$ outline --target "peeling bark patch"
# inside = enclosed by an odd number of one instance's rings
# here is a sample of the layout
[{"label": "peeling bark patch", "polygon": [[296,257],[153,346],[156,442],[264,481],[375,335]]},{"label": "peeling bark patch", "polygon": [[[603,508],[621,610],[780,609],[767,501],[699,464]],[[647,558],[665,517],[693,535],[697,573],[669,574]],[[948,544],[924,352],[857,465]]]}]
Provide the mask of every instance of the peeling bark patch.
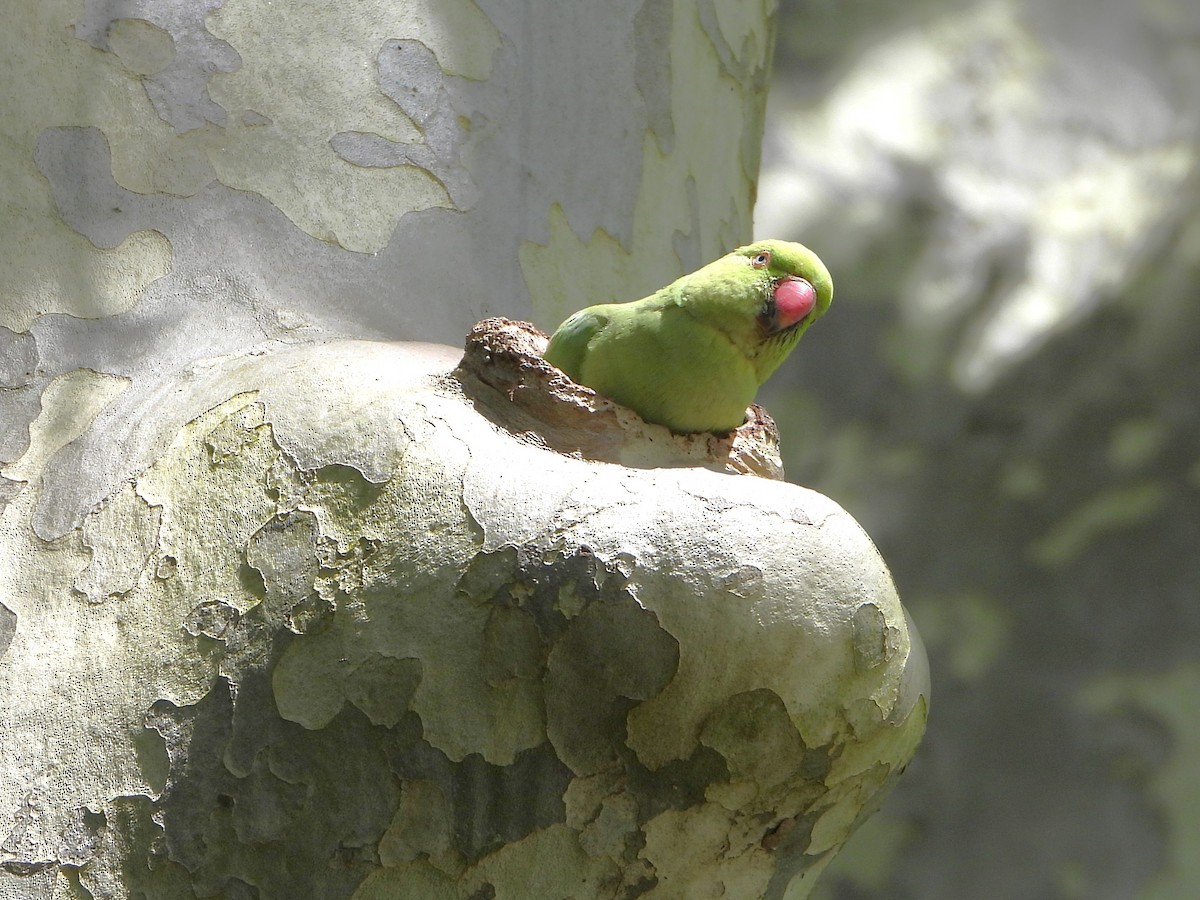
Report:
[{"label": "peeling bark patch", "polygon": [[759,567],[750,565],[743,565],[735,569],[727,572],[719,577],[716,583],[719,589],[743,598],[753,598],[761,595],[763,587],[763,573]]},{"label": "peeling bark patch", "polygon": [[40,832],[46,798],[36,791],[28,791],[22,799],[19,806],[8,815],[10,824],[0,845],[0,865],[7,871],[20,875],[31,875],[52,865],[56,862],[42,855],[41,849],[47,845],[47,837]]},{"label": "peeling bark patch", "polygon": [[260,886],[256,895],[263,900],[308,897],[346,898],[376,864],[373,849],[391,821],[399,801],[399,784],[389,769],[388,753],[404,746],[404,734],[373,726],[356,710],[348,710],[326,730],[312,732],[278,718],[264,674],[247,673],[234,696],[225,680],[196,706],[160,710],[178,725],[162,728],[172,762],[169,783],[160,800],[147,811],[166,827],[166,854],[186,871],[188,884],[200,896],[225,895],[230,879]]},{"label": "peeling bark patch", "polygon": [[140,194],[117,183],[112,174],[112,153],[108,137],[98,127],[54,126],[43,129],[38,135],[34,158],[40,172],[46,178],[61,216],[76,231],[88,239],[97,248],[104,250],[116,248],[132,234],[151,229],[160,201]]},{"label": "peeling bark patch", "polygon": [[20,481],[16,481],[0,475],[0,513],[2,513],[9,503],[19,495],[25,487],[27,483]]},{"label": "peeling bark patch", "polygon": [[804,525],[815,525],[814,521],[805,509],[799,505],[793,508],[791,516],[792,521]]},{"label": "peeling bark patch", "polygon": [[367,716],[374,725],[393,726],[399,723],[408,712],[412,698],[421,680],[422,668],[420,660],[411,658],[400,659],[374,654],[351,671],[346,690],[347,699]]},{"label": "peeling bark patch", "polygon": [[[99,49],[112,51],[132,70],[145,75],[146,92],[159,115],[181,133],[212,123],[224,126],[226,118],[223,110],[208,97],[207,84],[214,72],[235,70],[239,63],[238,56],[228,44],[209,33],[205,26],[206,17],[222,5],[223,0],[198,0],[186,3],[158,3],[151,0],[128,0],[120,4],[97,0],[85,0],[82,10],[74,24],[74,35]],[[123,14],[124,18],[115,18],[114,13]]]},{"label": "peeling bark patch", "polygon": [[[14,814],[12,827],[0,845],[0,868],[12,874],[27,878],[43,871],[60,866],[77,867],[87,864],[93,857],[106,822],[104,814],[81,808],[72,810],[65,825],[57,835],[57,841],[45,832],[43,822],[46,799],[39,791],[29,791]],[[53,859],[42,856],[47,846],[56,847]]]},{"label": "peeling bark patch", "polygon": [[[522,751],[509,766],[494,766],[475,753],[455,763],[422,740],[393,757],[392,768],[405,784],[424,783],[435,785],[447,808],[451,846],[463,855],[468,863],[474,863],[506,844],[519,841],[539,830],[565,821],[565,807],[562,799],[572,775],[548,744]],[[423,840],[441,839],[433,833]]]},{"label": "peeling bark patch", "polygon": [[196,605],[185,618],[183,626],[186,631],[193,636],[202,636],[215,640],[224,640],[228,632],[237,626],[240,619],[240,613],[236,608],[222,601],[216,600],[209,600]]},{"label": "peeling bark patch", "polygon": [[[55,312],[81,319],[101,320],[129,312],[157,293],[152,284],[170,273],[177,261],[160,214],[177,208],[179,201],[152,196],[166,156],[155,142],[163,127],[146,104],[128,103],[121,108],[138,119],[145,114],[157,123],[106,125],[115,142],[112,154],[104,131],[91,126],[63,126],[48,120],[38,131],[32,161],[45,178],[21,177],[28,185],[17,191],[12,204],[24,214],[15,230],[23,236],[20,249],[6,249],[5,277],[12,301],[0,314],[0,321],[22,331],[42,317],[36,328],[51,344],[73,346],[71,335],[76,323],[67,321],[50,326],[44,317]],[[82,342],[88,349],[72,356],[91,368],[128,371],[129,361],[111,353],[107,339],[89,330]],[[91,72],[64,62],[63,71],[73,73],[64,97],[77,95],[81,82],[91,83]],[[116,76],[130,84],[129,75],[106,63],[104,77]],[[63,276],[49,281],[37,272],[39,268],[63,272]],[[205,163],[198,161],[200,184],[211,174]],[[123,188],[113,176],[127,177],[134,172]],[[175,173],[189,167],[173,161]],[[89,50],[93,62],[102,55]]]},{"label": "peeling bark patch", "polygon": [[[191,890],[183,870],[167,857],[163,828],[153,817],[155,807],[151,799],[143,795],[114,797],[104,808],[104,827],[98,831],[98,845],[93,855],[98,859],[110,859],[126,863],[120,874],[123,887],[131,897],[179,897]],[[117,895],[111,874],[94,863],[77,870],[79,885],[88,892],[81,896],[97,898]]]},{"label": "peeling bark patch", "polygon": [[702,0],[697,5],[697,13],[704,30],[718,56],[723,71],[741,84],[764,88],[767,77],[768,61],[774,40],[763,41],[753,19],[745,16],[722,18],[721,11],[713,0]]},{"label": "peeling bark patch", "polygon": [[[544,550],[535,544],[511,548],[514,567],[505,574],[502,561],[492,570],[503,579],[491,583],[487,597],[491,605],[500,608],[515,608],[531,617],[548,649],[557,641],[581,607],[591,601],[632,602],[632,597],[620,589],[625,580],[614,568],[607,565],[585,548]],[[509,559],[506,549],[491,553],[483,552],[474,557]],[[468,573],[478,573],[473,561]]]},{"label": "peeling bark patch", "polygon": [[13,389],[27,386],[31,381],[39,359],[37,345],[33,335],[27,332],[16,332],[0,325],[0,389]]},{"label": "peeling bark patch", "polygon": [[459,149],[465,144],[465,119],[455,107],[454,96],[446,87],[447,76],[430,48],[414,39],[396,39],[386,43],[377,56],[380,90],[399,106],[421,132],[421,140],[413,143],[398,142],[377,134],[347,131],[335,134],[330,141],[331,148],[345,160],[359,166],[380,167],[411,165],[429,172],[444,186],[455,207],[463,211],[474,204],[478,194],[468,170],[459,160]]},{"label": "peeling bark patch", "polygon": [[446,795],[438,784],[425,779],[410,779],[402,783],[400,804],[391,824],[380,841],[379,848],[380,861],[385,866],[396,866],[416,859],[423,855],[439,856],[451,849],[451,813]]},{"label": "peeling bark patch", "polygon": [[0,658],[6,653],[16,633],[18,619],[17,614],[7,607],[4,603],[0,601]]},{"label": "peeling bark patch", "polygon": [[[680,811],[698,808],[704,804],[711,787],[729,782],[729,769],[721,755],[708,747],[698,746],[687,759],[674,760],[655,770],[648,769],[629,754],[625,762],[630,787],[639,799],[638,824],[643,825],[665,811],[672,810]],[[645,836],[638,835],[636,840],[643,841]]]},{"label": "peeling bark patch", "polygon": [[668,156],[673,150],[675,137],[671,110],[670,77],[671,55],[663,50],[670,42],[674,5],[673,0],[644,0],[634,20],[635,60],[634,79],[647,111],[647,118],[657,140],[660,152]]},{"label": "peeling bark patch", "polygon": [[143,572],[151,568],[151,559],[157,547],[162,513],[160,508],[151,506],[135,492],[133,485],[127,484],[120,492],[97,506],[85,519],[82,528],[82,542],[91,552],[92,558],[87,568],[75,579],[74,588],[92,603],[99,603],[124,596],[132,589]]},{"label": "peeling bark patch", "polygon": [[256,443],[260,435],[258,429],[264,422],[264,409],[261,403],[252,403],[225,418],[209,432],[204,441],[210,453],[210,461],[217,466],[232,457],[237,456]]},{"label": "peeling bark patch", "polygon": [[853,646],[856,671],[864,672],[875,668],[887,661],[900,650],[901,636],[898,629],[889,625],[883,611],[875,604],[864,604],[855,611],[853,622]]},{"label": "peeling bark patch", "polygon": [[[278,516],[264,525],[250,537],[246,549],[246,561],[262,578],[267,608],[266,616],[273,621],[282,621],[303,603],[313,597],[319,566],[316,546],[317,522],[315,515],[309,512],[291,511]],[[297,611],[296,621],[308,620],[311,613],[321,615],[321,604],[309,604],[311,609]]]},{"label": "peeling bark patch", "polygon": [[508,545],[492,551],[479,552],[472,557],[456,585],[456,591],[472,602],[485,602],[494,596],[499,586],[507,585],[517,570],[518,562],[518,554],[516,546]]},{"label": "peeling bark patch", "polygon": [[86,864],[91,859],[96,848],[100,841],[100,833],[107,821],[103,813],[93,812],[85,808],[80,808],[73,811],[70,823],[63,833],[58,855],[59,861],[65,865],[78,867]]},{"label": "peeling bark patch", "polygon": [[532,614],[519,608],[499,606],[491,609],[485,628],[481,662],[484,679],[494,687],[516,679],[534,680],[541,677],[545,663],[545,645],[536,621]]},{"label": "peeling bark patch", "polygon": [[156,74],[165,68],[173,61],[175,54],[174,42],[168,32],[144,20],[132,18],[114,19],[109,26],[107,35],[109,48],[129,70],[143,76]]},{"label": "peeling bark patch", "polygon": [[165,553],[157,562],[155,566],[155,578],[164,581],[170,579],[176,575],[178,567],[178,561],[175,557]]},{"label": "peeling bark patch", "polygon": [[[316,470],[307,480],[305,492],[306,499],[327,514],[353,518],[361,511],[368,509],[383,496],[383,484],[391,474],[369,467],[364,471],[350,464],[331,463]],[[319,546],[318,552],[324,554],[324,550]],[[411,439],[406,436],[405,442]]]},{"label": "peeling bark patch", "polygon": [[830,791],[824,782],[830,771],[829,748],[807,748],[780,697],[771,690],[761,689],[733,695],[704,722],[699,741],[719,753],[729,769],[728,783],[708,791],[707,796],[739,811],[735,819],[734,832],[776,854],[775,866],[790,870],[812,864],[812,859],[803,860],[811,830],[818,817],[816,810]]},{"label": "peeling bark patch", "polygon": [[296,634],[304,634],[315,633],[328,625],[335,611],[335,606],[332,601],[314,593],[299,601],[286,610],[284,616],[284,623],[289,630]]},{"label": "peeling bark patch", "polygon": [[[401,103],[389,96],[387,67],[379,65],[380,46],[410,45],[409,37],[419,34],[425,42],[413,65],[422,87],[418,107],[434,102],[448,117],[449,127],[460,128],[447,70],[487,77],[499,35],[471,0],[407,3],[381,8],[375,16],[346,16],[331,8],[313,8],[303,17],[265,0],[225,5],[206,20],[210,31],[229,40],[243,59],[240,69],[210,79],[209,95],[229,113],[221,147],[210,156],[221,183],[264,196],[308,235],[358,253],[376,253],[387,246],[400,218],[413,212],[472,203],[474,191],[461,165],[446,165],[453,152],[440,144],[434,122],[421,123],[407,116]],[[397,145],[409,145],[425,165],[352,166],[337,157],[329,135],[377,134]],[[245,126],[239,120],[241,111],[249,107],[273,121],[269,127]],[[302,90],[277,91],[280,72]],[[481,100],[468,101],[473,111]]]},{"label": "peeling bark patch", "polygon": [[759,790],[766,790],[794,777],[795,771],[801,767],[805,754],[804,744],[790,717],[782,700],[772,690],[760,689],[733,696],[706,720],[700,735],[700,742],[720,753],[727,763],[731,778],[753,782]]},{"label": "peeling bark patch", "polygon": [[489,604],[481,657],[482,677],[494,687],[521,680],[544,687],[546,731],[560,758],[578,775],[591,774],[615,763],[623,756],[624,716],[635,702],[657,695],[674,676],[678,662],[678,644],[623,586],[626,578],[586,549],[544,551],[532,546],[479,553],[457,584],[459,593]]},{"label": "peeling bark patch", "polygon": [[547,660],[546,699],[548,732],[559,753],[577,775],[592,774],[615,763],[622,755],[625,716],[636,701],[657,695],[674,676],[678,662],[678,642],[663,630],[652,612],[642,609],[630,595],[621,600],[589,604],[572,620]]}]

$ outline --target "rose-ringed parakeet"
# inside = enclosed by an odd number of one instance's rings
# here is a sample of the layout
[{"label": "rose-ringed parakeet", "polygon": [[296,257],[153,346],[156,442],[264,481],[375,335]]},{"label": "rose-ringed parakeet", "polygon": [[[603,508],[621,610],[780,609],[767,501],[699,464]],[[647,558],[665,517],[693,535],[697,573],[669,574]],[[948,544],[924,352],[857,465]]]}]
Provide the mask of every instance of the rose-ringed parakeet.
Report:
[{"label": "rose-ringed parakeet", "polygon": [[646,420],[664,425],[676,433],[727,432],[741,424],[759,386],[777,369],[805,331],[828,307],[832,298],[832,278],[817,256],[799,243],[765,240],[742,247],[640,300],[588,307],[567,318],[552,335],[544,357],[574,380],[638,412]]}]

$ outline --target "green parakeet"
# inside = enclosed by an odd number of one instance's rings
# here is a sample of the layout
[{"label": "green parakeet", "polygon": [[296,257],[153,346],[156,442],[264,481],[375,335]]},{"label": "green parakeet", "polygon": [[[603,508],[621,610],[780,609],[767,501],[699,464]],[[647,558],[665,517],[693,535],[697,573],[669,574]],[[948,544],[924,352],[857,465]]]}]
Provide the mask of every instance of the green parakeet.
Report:
[{"label": "green parakeet", "polygon": [[588,307],[567,318],[554,333],[543,356],[572,379],[638,412],[646,420],[664,425],[676,433],[726,432],[741,425],[760,385],[776,370],[808,327],[827,310],[832,298],[832,278],[817,256],[799,243],[765,240],[742,247],[640,300]]}]

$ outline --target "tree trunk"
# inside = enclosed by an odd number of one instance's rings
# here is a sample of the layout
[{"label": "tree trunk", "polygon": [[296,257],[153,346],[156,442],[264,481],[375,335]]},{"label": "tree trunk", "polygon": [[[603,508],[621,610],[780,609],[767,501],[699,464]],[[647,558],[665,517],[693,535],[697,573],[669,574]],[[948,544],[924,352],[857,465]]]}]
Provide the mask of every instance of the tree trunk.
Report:
[{"label": "tree trunk", "polygon": [[474,321],[495,312],[551,324],[581,304],[637,297],[748,238],[771,42],[767,13],[735,4],[462,2],[310,4],[252,1],[159,8],[133,0],[120,6],[24,2],[1,35],[11,85],[3,110],[0,356],[0,897],[443,897],[799,896],[912,755],[924,722],[928,678],[886,571],[866,536],[828,499],[701,457],[650,427],[621,440],[644,467],[625,468],[552,444],[542,423],[515,430],[505,394],[485,388],[445,348],[381,343],[390,337],[460,342]]}]

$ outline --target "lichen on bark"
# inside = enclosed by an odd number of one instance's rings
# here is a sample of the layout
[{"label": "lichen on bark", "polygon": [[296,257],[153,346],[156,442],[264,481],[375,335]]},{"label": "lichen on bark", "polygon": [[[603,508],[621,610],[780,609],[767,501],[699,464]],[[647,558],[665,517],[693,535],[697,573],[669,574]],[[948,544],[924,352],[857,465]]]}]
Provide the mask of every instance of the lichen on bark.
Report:
[{"label": "lichen on bark", "polygon": [[[2,845],[10,874],[24,862],[63,871],[96,896],[256,895],[260,897],[577,897],[804,896],[814,876],[901,773],[922,733],[929,686],[921,652],[884,565],[867,536],[833,501],[780,479],[773,424],[759,411],[733,436],[677,437],[567,381],[538,357],[540,334],[527,326],[492,320],[473,331],[466,356],[430,346],[341,341],[233,358],[180,389],[171,404],[202,403],[157,461],[101,506],[77,553],[80,563],[56,609],[24,607],[5,671],[35,671],[34,644],[66,629],[109,636],[61,663],[62,678],[103,708],[113,733],[107,773],[83,782],[5,744],[8,782],[38,804],[39,829]],[[50,699],[36,728],[44,745],[83,753],[88,746],[65,725],[76,712]],[[65,856],[62,835],[85,834]],[[24,501],[4,514],[31,515]]]}]

